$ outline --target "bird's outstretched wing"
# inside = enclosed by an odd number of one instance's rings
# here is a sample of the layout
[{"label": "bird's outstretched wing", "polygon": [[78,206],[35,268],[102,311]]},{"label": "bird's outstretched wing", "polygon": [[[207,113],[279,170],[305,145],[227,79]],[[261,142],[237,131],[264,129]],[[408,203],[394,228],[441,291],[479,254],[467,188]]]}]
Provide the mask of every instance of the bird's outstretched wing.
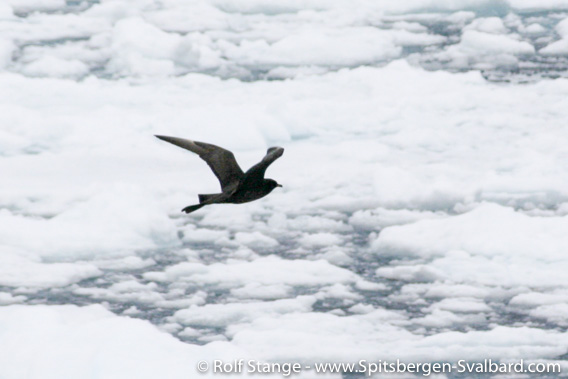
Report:
[{"label": "bird's outstretched wing", "polygon": [[226,192],[235,190],[244,175],[243,171],[239,166],[232,152],[229,151],[215,145],[180,138],[156,135],[157,138],[191,151],[199,155],[210,167],[220,182],[222,191]]},{"label": "bird's outstretched wing", "polygon": [[263,159],[257,164],[251,167],[245,174],[245,181],[249,183],[253,182],[262,181],[264,177],[266,169],[277,159],[283,155],[284,148],[280,147],[270,147],[267,151],[267,153]]}]

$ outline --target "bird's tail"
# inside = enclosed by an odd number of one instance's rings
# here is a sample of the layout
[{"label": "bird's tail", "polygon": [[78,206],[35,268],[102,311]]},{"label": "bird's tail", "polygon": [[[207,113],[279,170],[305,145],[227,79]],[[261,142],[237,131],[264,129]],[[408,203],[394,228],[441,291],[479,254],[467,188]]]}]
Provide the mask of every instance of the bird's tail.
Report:
[{"label": "bird's tail", "polygon": [[199,209],[205,205],[207,204],[198,204],[196,205],[188,206],[183,209],[182,208],[182,212],[189,213],[193,212]]},{"label": "bird's tail", "polygon": [[219,196],[219,194],[200,194],[198,195],[199,199],[199,202],[202,203],[206,202],[216,196]]}]

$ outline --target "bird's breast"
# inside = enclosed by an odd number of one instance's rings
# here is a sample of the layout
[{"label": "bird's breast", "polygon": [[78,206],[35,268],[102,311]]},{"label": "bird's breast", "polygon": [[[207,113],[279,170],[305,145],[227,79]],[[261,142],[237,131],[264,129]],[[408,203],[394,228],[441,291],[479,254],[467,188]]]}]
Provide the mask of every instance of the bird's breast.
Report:
[{"label": "bird's breast", "polygon": [[262,188],[253,187],[251,188],[240,188],[226,201],[229,203],[244,203],[256,200],[268,195],[269,191],[268,192]]}]

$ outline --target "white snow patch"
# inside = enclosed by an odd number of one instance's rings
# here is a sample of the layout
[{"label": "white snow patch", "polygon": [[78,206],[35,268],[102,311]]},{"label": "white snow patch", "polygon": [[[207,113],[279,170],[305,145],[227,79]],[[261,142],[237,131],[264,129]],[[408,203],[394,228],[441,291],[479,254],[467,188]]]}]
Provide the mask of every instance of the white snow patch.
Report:
[{"label": "white snow patch", "polygon": [[8,66],[11,63],[13,54],[16,46],[14,44],[11,40],[4,38],[0,38],[0,70],[2,70]]},{"label": "white snow patch", "polygon": [[0,305],[5,306],[3,305],[8,305],[13,304],[22,303],[27,299],[26,297],[21,295],[13,296],[12,294],[5,292],[0,292]]},{"label": "white snow patch", "polygon": [[93,264],[79,262],[67,263],[44,263],[36,256],[24,252],[20,250],[4,247],[0,247],[0,285],[14,287],[29,287],[42,288],[63,287],[81,280],[96,277],[102,275],[102,272]]},{"label": "white snow patch", "polygon": [[[71,206],[63,212],[50,219],[25,217],[6,210],[0,210],[0,237],[5,245],[36,252],[45,257],[58,258],[73,256],[91,257],[101,255],[117,256],[130,254],[134,250],[166,245],[175,246],[179,244],[173,222],[164,214],[159,202],[147,192],[134,186],[122,186],[112,188],[96,194],[86,200]],[[28,238],[31,234],[34,238]]]},{"label": "white snow patch", "polygon": [[457,313],[474,313],[487,312],[492,309],[480,299],[468,298],[459,298],[455,297],[457,298],[445,299],[436,303],[432,304],[429,308],[434,311],[438,309],[452,312]]},{"label": "white snow patch", "polygon": [[551,322],[557,323],[561,325],[568,325],[567,316],[568,318],[568,304],[564,303],[556,304],[543,305],[536,308],[530,311],[529,314],[533,317],[541,318]]},{"label": "white snow patch", "polygon": [[275,247],[279,245],[278,241],[274,239],[259,232],[256,231],[251,233],[243,232],[239,232],[235,234],[235,240],[239,243],[246,245],[250,247],[265,248],[270,248]]},{"label": "white snow patch", "polygon": [[452,250],[464,250],[472,254],[490,257],[501,256],[515,258],[538,256],[543,262],[562,262],[565,256],[563,246],[568,246],[568,235],[563,232],[568,226],[568,217],[530,217],[507,207],[486,203],[467,213],[439,220],[422,220],[409,225],[386,227],[372,244],[373,250],[381,254],[392,252],[422,256],[443,255]]},{"label": "white snow patch", "polygon": [[506,34],[507,30],[501,18],[497,17],[490,17],[486,18],[480,18],[476,19],[463,29],[468,30],[476,30],[480,32],[495,34]]},{"label": "white snow patch", "polygon": [[568,55],[568,17],[559,23],[555,28],[558,33],[562,38],[559,40],[554,42],[539,50],[540,53],[546,55]]},{"label": "white snow patch", "polygon": [[13,7],[13,9],[17,12],[42,11],[50,11],[57,10],[63,8],[66,4],[65,0],[7,0],[7,3]]},{"label": "white snow patch", "polygon": [[348,270],[334,266],[323,260],[314,261],[296,260],[287,260],[273,256],[259,258],[250,262],[244,261],[230,261],[226,263],[215,263],[208,265],[187,262],[168,267],[164,272],[148,272],[143,275],[145,279],[166,282],[170,281],[207,284],[218,286],[222,288],[233,288],[246,285],[248,283],[259,283],[265,285],[287,285],[294,286],[321,285],[337,283],[351,283],[358,280],[358,276]]},{"label": "white snow patch", "polygon": [[[0,308],[0,330],[2,330],[2,343],[0,347],[0,364],[3,374],[8,377],[49,378],[75,378],[84,376],[86,372],[93,378],[123,377],[152,378],[163,376],[170,378],[186,378],[196,371],[197,362],[203,360],[210,362],[216,359],[229,361],[249,356],[246,351],[226,342],[215,342],[202,347],[181,342],[167,333],[161,332],[147,321],[116,316],[99,305],[80,307],[71,305],[57,306],[32,306],[12,305]],[[214,377],[209,372],[205,377]]]},{"label": "white snow patch", "polygon": [[89,71],[89,68],[82,62],[76,59],[70,60],[66,60],[51,56],[45,56],[28,64],[21,70],[23,74],[33,77],[47,77],[70,78],[79,78],[86,75]]},{"label": "white snow patch", "polygon": [[202,228],[198,228],[194,225],[189,225],[182,230],[183,234],[184,234],[183,239],[184,242],[192,242],[196,243],[215,242],[221,239],[228,238],[229,233],[225,230],[217,230]]},{"label": "white snow patch", "polygon": [[231,289],[231,295],[232,295],[240,299],[254,299],[271,300],[289,297],[293,289],[291,286],[283,284],[269,284],[269,285],[254,282],[244,285],[243,287]]},{"label": "white snow patch", "polygon": [[272,301],[239,303],[215,304],[207,304],[203,306],[193,306],[187,309],[179,310],[172,316],[172,320],[174,320],[185,325],[196,326],[223,327],[235,324],[248,323],[258,318],[299,312],[303,313],[310,312],[316,300],[313,296],[302,296],[292,299],[285,299]]},{"label": "white snow patch", "polygon": [[323,233],[306,234],[300,238],[299,243],[303,246],[307,248],[317,248],[329,246],[335,246],[340,245],[342,241],[341,237],[335,234],[321,232]]},{"label": "white snow patch", "polygon": [[532,292],[528,292],[517,295],[510,300],[508,304],[512,305],[526,307],[532,307],[540,305],[551,305],[563,303],[568,302],[568,293],[548,293]]},{"label": "white snow patch", "polygon": [[[254,65],[312,65],[335,66],[368,64],[377,61],[383,61],[397,57],[401,52],[401,48],[395,44],[393,36],[388,32],[369,27],[352,27],[344,30],[328,29],[314,29],[292,34],[272,44],[268,43],[264,40],[251,41],[245,40],[239,46],[226,42],[224,46],[224,53],[231,59],[241,64]],[[340,54],[338,54],[338,47],[341,47]]]}]

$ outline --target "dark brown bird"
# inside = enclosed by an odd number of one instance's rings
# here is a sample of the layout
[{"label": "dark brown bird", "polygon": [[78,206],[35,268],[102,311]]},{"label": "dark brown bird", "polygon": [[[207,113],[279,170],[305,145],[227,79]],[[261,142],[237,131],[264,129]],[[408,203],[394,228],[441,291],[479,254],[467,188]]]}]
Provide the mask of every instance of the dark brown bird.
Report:
[{"label": "dark brown bird", "polygon": [[285,150],[281,147],[273,147],[269,148],[264,158],[245,173],[240,168],[232,152],[211,144],[174,137],[155,135],[160,139],[198,154],[209,166],[220,182],[222,192],[215,194],[199,194],[199,204],[185,207],[182,211],[188,213],[195,211],[206,205],[220,203],[245,203],[259,199],[269,194],[274,188],[283,186],[272,179],[264,179],[266,168],[282,155]]}]

